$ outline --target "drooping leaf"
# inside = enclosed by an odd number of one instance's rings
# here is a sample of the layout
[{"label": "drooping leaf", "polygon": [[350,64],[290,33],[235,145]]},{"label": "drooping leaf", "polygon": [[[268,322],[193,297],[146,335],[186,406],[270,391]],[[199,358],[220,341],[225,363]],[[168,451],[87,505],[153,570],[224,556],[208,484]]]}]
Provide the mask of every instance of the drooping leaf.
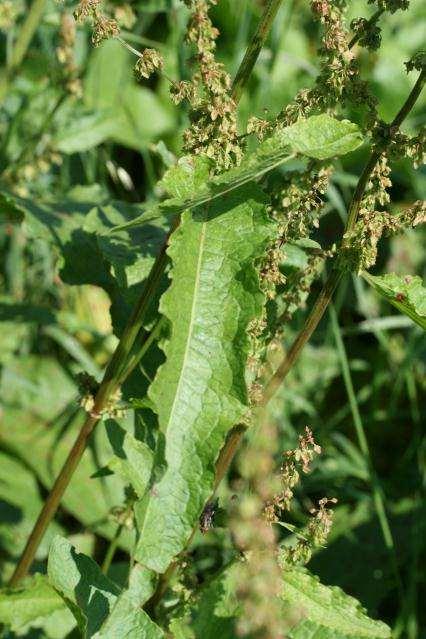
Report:
[{"label": "drooping leaf", "polygon": [[363,271],[362,276],[383,298],[398,309],[402,313],[406,315],[426,331],[426,289],[423,285],[422,279],[418,276],[407,275],[403,276],[396,274],[386,274],[382,276],[375,276]]},{"label": "drooping leaf", "polygon": [[[196,193],[186,187],[176,189],[173,198],[147,208],[140,216],[131,221],[116,227],[115,231],[145,224],[162,215],[178,215],[184,211],[210,202],[260,177],[294,157],[298,153],[313,158],[322,159],[345,154],[357,148],[363,142],[358,126],[346,120],[340,121],[325,114],[297,121],[294,125],[277,131],[269,138],[262,142],[255,151],[246,155],[241,165],[198,185]],[[184,183],[184,174],[178,169],[181,184]],[[187,178],[185,182],[191,186],[191,181]],[[166,187],[171,182],[167,178]]]},{"label": "drooping leaf", "polygon": [[247,393],[245,381],[245,368],[249,347],[247,332],[249,322],[261,314],[263,300],[254,263],[263,253],[275,226],[266,217],[263,193],[254,185],[250,185],[193,212],[187,211],[178,230],[173,234],[169,251],[173,266],[171,274],[172,282],[161,301],[161,310],[171,322],[171,337],[165,348],[166,362],[159,370],[150,390],[150,396],[158,411],[160,427],[165,437],[165,470],[163,476],[156,481],[138,508],[140,536],[135,555],[142,564],[162,573],[175,555],[181,551],[188,539],[212,488],[215,462],[229,428],[241,418],[247,409]]},{"label": "drooping leaf", "polygon": [[[390,629],[385,623],[369,618],[357,600],[343,592],[340,588],[326,586],[320,583],[319,579],[303,569],[285,569],[282,599],[295,613],[299,612],[305,619],[337,634],[320,634],[319,637],[330,638],[347,636],[359,639],[364,637],[374,639],[387,638],[391,636]],[[305,635],[297,634],[290,635],[296,639],[301,639]]]},{"label": "drooping leaf", "polygon": [[62,599],[48,582],[46,577],[38,574],[28,579],[23,587],[0,591],[0,624],[4,624],[8,629],[20,635],[31,629],[43,629],[48,637],[52,639],[63,639],[72,629],[76,624],[73,616],[64,603]]},{"label": "drooping leaf", "polygon": [[69,606],[74,615],[85,638],[110,639],[117,636],[135,639],[142,637],[149,639],[160,639],[163,635],[161,630],[140,607],[131,589],[127,591],[121,591],[117,585],[102,573],[98,565],[88,557],[77,551],[65,538],[57,536],[52,544],[48,562],[48,571],[49,581],[62,596]]}]

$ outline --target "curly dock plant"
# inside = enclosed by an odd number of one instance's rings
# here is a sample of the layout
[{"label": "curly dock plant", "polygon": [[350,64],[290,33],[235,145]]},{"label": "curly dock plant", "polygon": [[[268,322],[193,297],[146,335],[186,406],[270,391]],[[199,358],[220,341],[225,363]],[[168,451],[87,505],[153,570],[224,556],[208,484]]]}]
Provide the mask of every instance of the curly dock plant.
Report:
[{"label": "curly dock plant", "polygon": [[[52,610],[66,602],[84,637],[175,637],[215,636],[211,611],[224,610],[222,632],[233,631],[239,608],[230,594],[240,560],[237,546],[227,569],[167,609],[161,602],[184,562],[185,554],[202,517],[232,461],[247,428],[264,421],[265,409],[315,330],[342,278],[350,271],[358,274],[420,324],[422,292],[408,285],[399,291],[395,280],[379,281],[365,271],[375,263],[379,238],[424,221],[424,206],[418,203],[398,216],[383,210],[389,199],[389,163],[400,156],[418,160],[419,135],[411,138],[401,132],[401,126],[420,96],[426,77],[424,54],[415,56],[406,67],[419,75],[407,99],[390,124],[379,120],[377,107],[353,54],[355,46],[378,47],[378,21],[385,13],[408,8],[405,2],[379,2],[373,17],[353,23],[354,34],[346,27],[343,2],[313,1],[310,6],[323,34],[319,51],[319,74],[312,89],[301,91],[273,120],[250,119],[245,132],[238,129],[238,104],[282,2],[269,0],[233,82],[215,54],[218,33],[209,13],[213,0],[183,0],[188,14],[187,44],[193,54],[193,80],[169,80],[171,99],[188,107],[189,124],[183,136],[185,154],[167,170],[156,190],[165,196],[140,207],[132,218],[112,213],[108,225],[91,211],[82,223],[96,236],[97,248],[122,273],[127,266],[112,251],[131,245],[128,238],[161,219],[167,228],[142,288],[100,382],[88,379],[89,395],[81,402],[87,417],[45,502],[10,582],[11,590],[0,596],[0,621],[2,601],[16,602],[32,596],[35,617],[44,615],[36,607],[47,601]],[[112,545],[103,565],[106,573],[119,536],[128,519],[136,532],[128,585],[120,587],[62,536],[54,539],[48,562],[48,577],[29,580],[27,589],[14,589],[29,572],[41,541],[58,508],[98,421],[139,407],[150,410],[153,424],[150,443],[126,435],[121,453],[109,469],[125,477],[129,495]],[[306,618],[292,629],[290,637],[319,636],[390,637],[388,626],[368,618],[354,598],[322,585],[296,562],[281,561],[278,572],[282,577],[279,609],[292,618],[301,602]],[[344,231],[335,246],[323,248],[311,240],[336,159],[367,143],[371,145],[370,156],[354,190]],[[74,11],[77,19],[92,21],[94,45],[114,37],[137,57],[135,69],[140,78],[163,72],[164,64],[157,50],[135,50],[97,0],[82,0]],[[300,307],[326,260],[331,260],[328,278],[288,353],[269,378],[264,373],[271,349],[296,309]],[[120,387],[156,344],[163,354],[147,389],[127,405],[120,402]],[[288,243],[297,243],[308,252],[307,266],[294,281],[284,279],[281,270]],[[366,118],[358,125],[341,117],[343,108],[363,102]],[[372,486],[383,528],[390,536],[379,484]],[[6,200],[10,209],[31,219],[32,209],[24,200]],[[330,528],[331,517],[324,500],[316,512],[317,524]],[[195,619],[196,634],[188,634],[188,618]],[[376,478],[369,459],[372,483]]]}]

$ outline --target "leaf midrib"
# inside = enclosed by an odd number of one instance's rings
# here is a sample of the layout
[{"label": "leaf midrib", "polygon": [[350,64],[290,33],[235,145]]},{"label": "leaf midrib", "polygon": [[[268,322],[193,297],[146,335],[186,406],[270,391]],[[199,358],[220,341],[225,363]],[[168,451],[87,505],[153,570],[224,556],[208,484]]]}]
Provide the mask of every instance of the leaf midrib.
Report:
[{"label": "leaf midrib", "polygon": [[201,268],[203,252],[207,227],[207,223],[203,221],[200,238],[198,259],[197,264],[196,275],[194,285],[194,293],[192,302],[190,318],[187,337],[183,359],[178,382],[172,405],[169,414],[165,431],[173,420],[175,408],[178,403],[178,399],[185,374],[194,325],[195,323],[195,312],[201,275]]}]

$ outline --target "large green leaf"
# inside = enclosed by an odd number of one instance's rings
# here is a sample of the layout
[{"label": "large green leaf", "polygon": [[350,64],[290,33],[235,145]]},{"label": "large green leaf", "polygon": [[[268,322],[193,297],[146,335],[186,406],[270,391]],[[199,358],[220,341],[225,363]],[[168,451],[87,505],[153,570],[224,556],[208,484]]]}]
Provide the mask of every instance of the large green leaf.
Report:
[{"label": "large green leaf", "polygon": [[138,639],[142,637],[149,639],[158,639],[164,635],[161,630],[138,605],[136,598],[131,590],[123,591],[111,580],[102,573],[98,565],[88,557],[76,551],[74,547],[64,538],[59,536],[54,539],[49,555],[48,566],[48,575],[51,583],[68,604],[76,619],[85,638],[95,637],[99,639],[111,639],[118,636],[130,639]]},{"label": "large green leaf", "polygon": [[172,260],[171,284],[161,301],[161,310],[171,322],[171,337],[165,348],[167,361],[159,370],[150,390],[150,396],[158,411],[160,427],[165,436],[164,459],[157,464],[157,473],[163,472],[162,463],[166,466],[162,477],[156,481],[138,509],[140,536],[135,555],[142,564],[162,573],[175,555],[182,550],[212,488],[215,461],[229,428],[243,416],[247,409],[247,394],[245,380],[245,368],[249,347],[247,328],[251,320],[259,316],[262,310],[263,300],[254,263],[263,253],[275,226],[266,217],[263,192],[253,184],[212,202],[209,206],[184,213],[181,225],[172,237],[169,253]]},{"label": "large green leaf", "polygon": [[394,306],[402,313],[406,315],[426,331],[426,289],[423,285],[422,279],[418,276],[409,275],[403,276],[395,274],[386,274],[382,276],[374,276],[364,271],[362,275],[367,282],[385,299]]},{"label": "large green leaf", "polygon": [[62,599],[47,581],[46,577],[38,574],[28,580],[24,586],[19,588],[0,591],[0,623],[20,636],[32,628],[43,629],[48,637],[52,639],[63,639],[75,625],[75,621],[72,615],[65,605]]},{"label": "large green leaf", "polygon": [[241,165],[198,185],[197,192],[176,189],[175,197],[158,204],[146,208],[143,214],[131,221],[116,227],[115,231],[145,224],[162,215],[179,214],[184,211],[212,201],[260,177],[294,157],[298,153],[313,158],[322,159],[345,154],[357,148],[362,142],[362,136],[357,126],[346,120],[340,121],[325,114],[298,121],[289,127],[278,130],[269,138],[262,142],[255,151],[246,155]]},{"label": "large green leaf", "polygon": [[[320,633],[317,637],[333,639],[346,636],[359,638],[368,637],[372,639],[387,638],[391,636],[389,627],[382,622],[373,620],[368,617],[358,601],[346,594],[339,587],[329,587],[320,583],[319,579],[303,569],[285,569],[284,576],[284,581],[282,598],[293,612],[299,612],[304,618],[337,634]],[[311,635],[297,634],[297,626],[291,636],[297,639],[302,639]]]}]

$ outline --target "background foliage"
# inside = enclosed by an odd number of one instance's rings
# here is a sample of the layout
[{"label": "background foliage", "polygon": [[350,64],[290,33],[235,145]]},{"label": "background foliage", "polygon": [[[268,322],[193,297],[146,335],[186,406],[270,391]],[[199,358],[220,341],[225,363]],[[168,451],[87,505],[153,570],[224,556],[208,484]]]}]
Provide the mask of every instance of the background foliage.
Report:
[{"label": "background foliage", "polygon": [[[77,373],[83,370],[98,377],[110,355],[167,229],[163,217],[126,234],[100,238],[96,234],[137,215],[137,202],[155,200],[168,188],[156,182],[180,152],[182,131],[188,126],[185,110],[172,104],[165,74],[139,84],[132,74],[133,58],[116,40],[93,49],[88,28],[78,27],[74,55],[82,86],[65,87],[63,59],[59,56],[61,15],[74,4],[50,0],[23,63],[7,84],[0,111],[1,230],[0,241],[0,580],[6,585],[46,495],[83,421],[78,408]],[[328,544],[314,555],[308,567],[325,583],[335,584],[361,601],[370,614],[394,627],[395,636],[426,637],[426,546],[426,442],[423,435],[426,345],[422,329],[378,296],[362,278],[346,278],[336,295],[333,309],[325,318],[274,401],[270,417],[275,423],[277,468],[281,451],[294,447],[299,434],[308,423],[324,451],[297,495],[294,523],[304,523],[304,513],[323,494],[339,499]],[[37,568],[43,570],[53,535],[64,535],[80,550],[102,564],[117,527],[117,507],[122,507],[128,466],[117,461],[132,429],[143,437],[149,429],[149,411],[141,407],[134,419],[127,414],[117,426],[112,419],[97,429],[37,556]],[[251,115],[277,114],[300,88],[311,86],[317,71],[318,24],[314,23],[306,2],[284,1],[239,107],[241,124]],[[411,0],[410,10],[387,16],[382,25],[382,48],[377,52],[359,51],[362,70],[378,99],[380,116],[390,121],[414,84],[402,65],[424,44],[425,7],[422,0]],[[148,0],[130,3],[137,19],[133,25],[123,13],[123,31],[135,47],[156,46],[164,56],[166,76],[187,78],[186,55],[181,45],[188,15],[178,0]],[[233,76],[261,13],[261,2],[221,0],[211,13],[219,30],[218,55]],[[367,150],[363,147],[340,160],[328,190],[315,240],[328,247],[340,236],[352,189],[365,163]],[[382,242],[374,273],[425,274],[422,230],[410,231]],[[192,580],[214,573],[230,559],[221,527],[204,534],[197,533],[189,551]],[[46,598],[48,624],[16,621],[7,637],[73,637],[74,619],[51,590]],[[403,159],[392,164],[392,205],[397,209],[426,196],[425,174]],[[384,491],[395,547],[385,547],[375,512],[370,474],[355,433],[361,422],[371,450],[372,462]],[[106,576],[99,576],[99,588],[114,605],[118,596],[113,583],[124,584],[133,534],[124,526]],[[26,2],[0,2],[1,53],[3,65],[27,9]],[[126,383],[122,396],[127,402],[147,386],[163,353],[155,347]],[[426,121],[424,97],[403,127],[410,133]],[[303,311],[298,311],[284,334],[285,346],[303,324]],[[357,0],[349,5],[349,18],[371,14],[372,8]],[[220,504],[229,503],[233,490],[229,481],[220,489]],[[147,450],[134,450],[135,468],[147,462]],[[362,116],[354,108],[345,115],[356,123]],[[293,258],[295,265],[306,255],[295,246]],[[110,3],[110,10],[120,17],[121,3]],[[394,573],[398,572],[403,584],[403,593]],[[72,552],[62,545],[62,557]],[[140,476],[141,491],[148,478]],[[239,475],[236,465],[230,479]],[[48,570],[54,580],[55,565]],[[10,223],[25,218],[23,225]]]}]

